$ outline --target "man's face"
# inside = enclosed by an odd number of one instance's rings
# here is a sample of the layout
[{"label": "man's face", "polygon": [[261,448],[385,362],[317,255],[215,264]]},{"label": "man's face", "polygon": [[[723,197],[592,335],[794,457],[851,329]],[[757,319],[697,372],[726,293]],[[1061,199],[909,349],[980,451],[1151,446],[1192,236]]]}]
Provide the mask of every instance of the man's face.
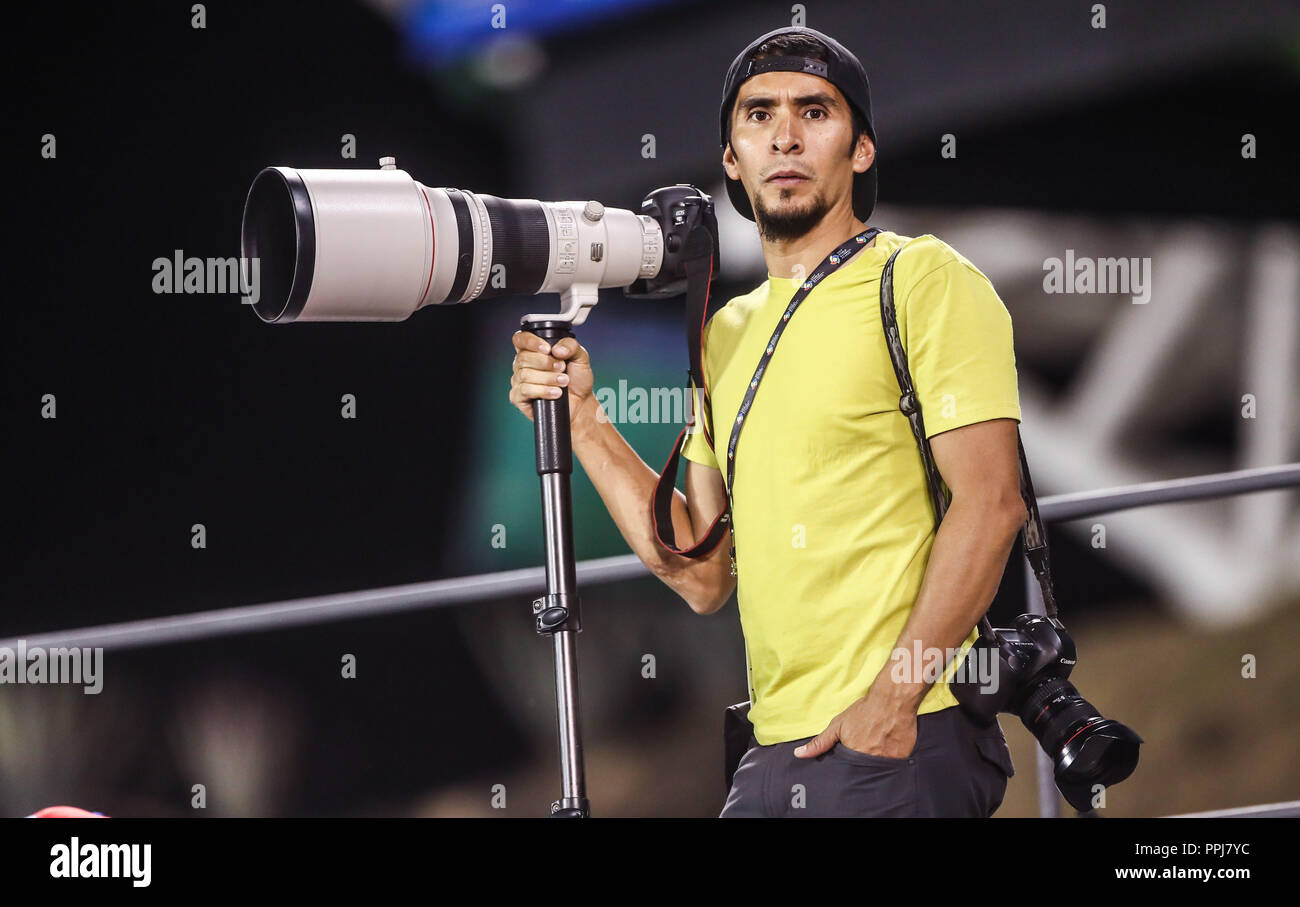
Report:
[{"label": "man's face", "polygon": [[770,240],[789,240],[804,235],[837,205],[844,205],[851,213],[853,175],[868,170],[874,158],[874,145],[864,133],[855,144],[852,140],[852,111],[842,94],[831,82],[806,73],[768,72],[752,77],[741,85],[732,112],[730,141],[723,155],[723,166],[729,177],[741,180],[747,192],[761,233]]}]

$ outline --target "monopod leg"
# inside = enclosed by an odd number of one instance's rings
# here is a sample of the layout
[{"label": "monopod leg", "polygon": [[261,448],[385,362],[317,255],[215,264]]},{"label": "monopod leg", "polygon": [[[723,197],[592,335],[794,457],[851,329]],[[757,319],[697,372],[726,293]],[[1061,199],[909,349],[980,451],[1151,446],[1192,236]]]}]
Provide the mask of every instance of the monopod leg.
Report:
[{"label": "monopod leg", "polygon": [[[537,470],[541,484],[546,562],[546,594],[532,604],[538,634],[553,637],[562,791],[562,797],[551,805],[551,817],[589,817],[589,805],[586,797],[580,724],[576,643],[581,624],[572,529],[571,492],[572,454],[567,387],[555,400],[533,400]],[[573,333],[569,321],[524,321],[521,328],[540,337],[552,346]]]}]

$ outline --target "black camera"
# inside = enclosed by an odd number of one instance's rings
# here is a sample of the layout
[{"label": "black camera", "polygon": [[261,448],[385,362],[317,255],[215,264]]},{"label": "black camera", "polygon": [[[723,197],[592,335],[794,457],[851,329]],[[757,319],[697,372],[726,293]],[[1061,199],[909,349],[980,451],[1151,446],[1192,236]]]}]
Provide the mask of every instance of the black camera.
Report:
[{"label": "black camera", "polygon": [[1027,613],[1017,617],[1012,628],[992,629],[992,638],[982,632],[948,687],[969,716],[984,725],[993,722],[1000,711],[1016,714],[1054,762],[1054,779],[1063,796],[1078,811],[1090,810],[1097,785],[1107,787],[1125,780],[1135,769],[1142,740],[1134,731],[1116,720],[1106,718],[1067,680],[1076,662],[1075,643],[1057,618]]},{"label": "black camera", "polygon": [[639,213],[657,221],[664,239],[661,267],[656,275],[639,278],[625,288],[625,296],[632,298],[670,298],[687,293],[688,267],[701,266],[716,272],[719,267],[717,222],[712,197],[690,184],[676,184],[657,189],[647,194],[641,204]]}]

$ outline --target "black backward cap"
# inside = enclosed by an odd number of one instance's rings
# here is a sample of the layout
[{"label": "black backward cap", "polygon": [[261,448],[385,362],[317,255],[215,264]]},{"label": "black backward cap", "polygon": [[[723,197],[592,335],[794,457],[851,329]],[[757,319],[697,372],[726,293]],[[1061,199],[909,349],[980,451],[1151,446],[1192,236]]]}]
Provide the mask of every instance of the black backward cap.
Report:
[{"label": "black backward cap", "polygon": [[[769,71],[785,71],[804,72],[821,77],[834,84],[862,117],[868,134],[875,145],[876,135],[872,121],[868,78],[858,58],[834,39],[814,29],[800,26],[790,26],[771,31],[757,38],[738,55],[730,66],[725,79],[720,114],[720,147],[725,149],[729,139],[731,110],[741,84],[752,76]],[[779,35],[799,35],[816,40],[826,48],[827,62],[800,56],[775,56],[756,61],[750,59],[763,43]],[[877,194],[877,164],[875,160],[865,173],[854,174],[853,205],[855,216],[865,224],[874,208]],[[725,177],[729,197],[736,210],[749,220],[754,220],[753,211],[742,182]]]}]

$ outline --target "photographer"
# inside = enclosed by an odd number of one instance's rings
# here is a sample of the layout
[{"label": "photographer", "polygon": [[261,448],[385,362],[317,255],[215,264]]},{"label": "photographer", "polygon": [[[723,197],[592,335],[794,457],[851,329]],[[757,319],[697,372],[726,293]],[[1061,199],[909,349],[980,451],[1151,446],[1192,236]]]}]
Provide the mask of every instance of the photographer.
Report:
[{"label": "photographer", "polygon": [[[906,237],[883,229],[818,283],[790,320],[768,365],[735,455],[731,514],[736,576],[724,543],[699,559],[677,555],[658,542],[650,505],[658,477],[599,411],[589,352],[570,337],[551,348],[533,333],[517,332],[510,400],[531,420],[531,400],[568,394],[574,450],[633,552],[698,614],[715,613],[736,589],[745,642],[754,732],[721,816],[989,816],[1000,806],[1013,767],[998,723],[982,728],[963,713],[945,682],[924,671],[913,653],[950,652],[973,644],[1026,513],[1020,493],[1017,451],[1018,395],[1010,316],[988,280],[972,263],[934,236]],[[727,75],[720,119],[724,170],[736,209],[756,221],[769,274],[766,282],[718,310],[704,329],[704,379],[713,418],[709,439],[699,430],[687,435],[685,493],[674,492],[672,519],[676,538],[699,539],[727,504],[726,443],[760,361],[794,294],[834,250],[864,234],[876,196],[876,145],[866,75],[856,57],[821,32],[795,26],[766,34],[740,53]],[[937,532],[923,466],[904,414],[877,304],[882,270],[891,253],[905,246],[892,272],[899,336],[907,352],[934,457],[952,501]]]}]

